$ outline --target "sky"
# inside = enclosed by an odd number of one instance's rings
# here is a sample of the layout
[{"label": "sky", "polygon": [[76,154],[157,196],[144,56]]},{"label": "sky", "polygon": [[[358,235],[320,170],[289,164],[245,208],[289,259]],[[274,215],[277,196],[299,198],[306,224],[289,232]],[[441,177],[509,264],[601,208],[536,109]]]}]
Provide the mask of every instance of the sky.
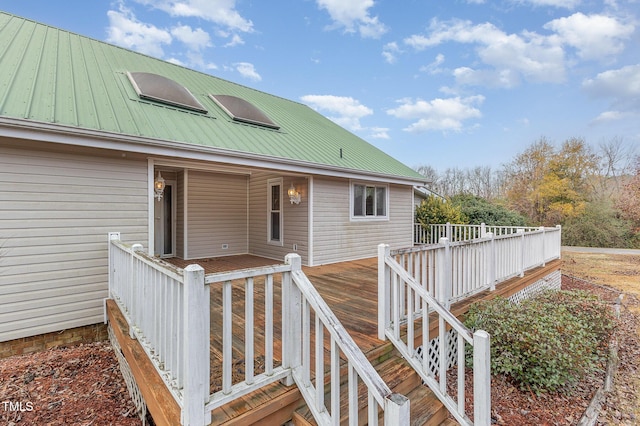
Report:
[{"label": "sky", "polygon": [[170,0],[64,0],[0,0],[1,10],[205,72],[227,80],[305,104],[411,167],[428,165],[438,170],[487,166],[497,170],[542,137],[558,146],[569,138],[582,138],[593,147],[617,138],[636,150],[640,145],[640,0]]}]

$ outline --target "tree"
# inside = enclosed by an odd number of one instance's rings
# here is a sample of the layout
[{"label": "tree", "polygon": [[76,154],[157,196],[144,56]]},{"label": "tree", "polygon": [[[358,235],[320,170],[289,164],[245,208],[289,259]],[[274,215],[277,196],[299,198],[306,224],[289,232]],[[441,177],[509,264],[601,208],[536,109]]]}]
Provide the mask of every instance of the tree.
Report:
[{"label": "tree", "polygon": [[558,151],[543,137],[505,167],[506,183],[506,194],[510,207],[526,216],[535,224],[552,225],[565,222],[564,220],[578,216],[584,211],[586,201],[590,192],[589,179],[597,170],[598,158],[582,139],[572,138],[564,142]]},{"label": "tree", "polygon": [[452,197],[451,202],[456,206],[460,207],[461,212],[466,218],[468,223],[477,225],[483,223],[495,226],[526,226],[526,218],[518,213],[498,204],[477,196],[462,194]]},{"label": "tree", "polygon": [[454,205],[446,199],[432,195],[431,195],[424,199],[416,209],[415,215],[416,223],[420,223],[423,227],[427,228],[431,224],[443,224],[448,222],[456,224],[465,223],[465,219],[459,207]]},{"label": "tree", "polygon": [[623,186],[622,191],[618,200],[616,206],[620,211],[623,217],[633,222],[636,228],[636,232],[640,233],[640,154],[636,158],[636,166],[635,175]]}]

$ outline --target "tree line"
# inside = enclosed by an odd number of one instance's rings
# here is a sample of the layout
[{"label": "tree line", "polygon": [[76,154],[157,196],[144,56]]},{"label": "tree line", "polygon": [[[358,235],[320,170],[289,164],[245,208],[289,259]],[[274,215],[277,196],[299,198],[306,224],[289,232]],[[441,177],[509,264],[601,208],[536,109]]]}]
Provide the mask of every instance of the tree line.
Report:
[{"label": "tree line", "polygon": [[[640,248],[640,154],[635,146],[624,142],[622,138],[616,138],[600,143],[595,149],[580,138],[571,138],[556,146],[543,137],[533,143],[508,163],[497,170],[485,165],[468,169],[450,168],[441,172],[429,165],[421,165],[415,169],[432,182],[429,189],[449,202],[447,209],[458,209],[459,217],[452,215],[460,223],[480,223],[478,218],[488,219],[487,224],[546,226],[563,225],[563,245]],[[416,211],[418,222],[431,214],[425,210],[434,209],[439,202],[436,196]],[[499,219],[510,223],[495,223]]]}]

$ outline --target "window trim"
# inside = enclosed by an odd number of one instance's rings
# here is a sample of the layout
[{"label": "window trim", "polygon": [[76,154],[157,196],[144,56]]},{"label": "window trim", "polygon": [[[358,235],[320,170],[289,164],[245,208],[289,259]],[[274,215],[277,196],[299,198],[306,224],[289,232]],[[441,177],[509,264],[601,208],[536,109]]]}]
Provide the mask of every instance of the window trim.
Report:
[{"label": "window trim", "polygon": [[[361,181],[350,181],[349,189],[349,203],[350,221],[389,221],[389,185],[385,183],[381,183]],[[385,199],[384,203],[385,213],[384,215],[366,215],[366,213],[362,215],[354,215],[355,201],[355,186],[363,186],[366,194],[367,187],[378,189],[380,188],[384,189],[385,195]],[[366,209],[366,206],[363,200],[363,208]],[[378,210],[374,204],[374,211]],[[373,192],[377,194],[377,191]]]},{"label": "window trim", "polygon": [[[284,222],[283,217],[283,209],[284,205],[283,200],[283,178],[276,178],[272,179],[268,179],[267,184],[267,243],[273,245],[284,246],[284,237],[283,226]],[[280,186],[280,200],[279,204],[280,210],[278,210],[279,214],[279,240],[272,239],[272,213],[273,213],[271,201],[272,201],[272,191],[275,186]]]}]

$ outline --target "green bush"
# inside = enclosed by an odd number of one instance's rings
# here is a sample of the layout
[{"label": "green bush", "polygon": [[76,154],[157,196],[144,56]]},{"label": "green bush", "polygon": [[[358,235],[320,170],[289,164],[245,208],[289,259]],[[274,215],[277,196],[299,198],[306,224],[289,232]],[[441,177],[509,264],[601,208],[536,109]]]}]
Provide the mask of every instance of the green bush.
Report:
[{"label": "green bush", "polygon": [[483,329],[491,335],[491,366],[493,374],[501,374],[511,377],[524,389],[530,389],[538,394],[544,391],[556,391],[573,386],[586,374],[596,368],[606,354],[607,343],[615,324],[615,319],[609,306],[590,294],[579,291],[547,291],[523,301],[519,305],[502,298],[477,303],[471,306],[466,318],[465,325],[473,330]]}]

